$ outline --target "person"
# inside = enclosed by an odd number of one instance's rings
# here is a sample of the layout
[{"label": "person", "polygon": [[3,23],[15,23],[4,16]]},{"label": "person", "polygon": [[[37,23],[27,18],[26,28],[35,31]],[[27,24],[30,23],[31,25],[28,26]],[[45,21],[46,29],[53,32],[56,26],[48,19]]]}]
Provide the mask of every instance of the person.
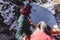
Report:
[{"label": "person", "polygon": [[30,40],[57,40],[55,38],[51,36],[50,32],[51,28],[47,25],[46,24],[44,21],[41,21],[41,23],[40,21],[36,27],[35,31],[33,33],[30,38]]},{"label": "person", "polygon": [[[37,25],[37,23],[41,21],[45,21],[46,24],[50,27],[51,27],[52,30],[51,31],[52,34],[56,34],[60,33],[60,29],[59,29],[55,19],[55,16],[52,14],[54,13],[52,13],[47,9],[39,5],[38,6],[36,2],[34,2],[30,4],[32,7],[31,11],[32,9],[30,16],[34,24]],[[38,10],[37,11],[37,9],[38,9]]]},{"label": "person", "polygon": [[24,36],[29,37],[30,37],[31,33],[30,26],[31,26],[30,22],[31,23],[29,20],[29,15],[31,12],[31,8],[33,8],[29,5],[25,5],[27,6],[22,6],[24,7],[20,10],[21,14],[18,20],[18,26],[17,30],[16,35],[17,40],[25,40],[23,38]]},{"label": "person", "polygon": [[[56,34],[60,33],[60,29],[59,29],[55,19],[55,16],[52,14],[54,13],[52,13],[47,9],[37,4],[37,1],[38,0],[35,0],[36,2],[31,2],[30,4],[32,7],[30,16],[35,26],[36,26],[38,22],[43,21],[45,21],[48,26],[51,27],[51,32],[52,34]],[[33,0],[31,0],[31,1],[32,1]],[[25,3],[26,3],[26,2],[25,1]],[[37,9],[38,9],[38,10],[37,11]]]}]

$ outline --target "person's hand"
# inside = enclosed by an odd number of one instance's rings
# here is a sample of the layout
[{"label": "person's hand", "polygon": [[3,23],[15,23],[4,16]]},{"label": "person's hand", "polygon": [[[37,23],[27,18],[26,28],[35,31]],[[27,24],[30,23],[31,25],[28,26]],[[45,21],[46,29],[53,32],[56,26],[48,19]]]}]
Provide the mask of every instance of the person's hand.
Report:
[{"label": "person's hand", "polygon": [[29,22],[32,26],[33,23],[32,20],[29,20]]},{"label": "person's hand", "polygon": [[34,28],[36,27],[32,21],[31,18],[29,21],[30,25]]},{"label": "person's hand", "polygon": [[22,40],[30,40],[30,38],[29,37],[25,35]]},{"label": "person's hand", "polygon": [[29,22],[32,27],[34,24],[30,18]]}]

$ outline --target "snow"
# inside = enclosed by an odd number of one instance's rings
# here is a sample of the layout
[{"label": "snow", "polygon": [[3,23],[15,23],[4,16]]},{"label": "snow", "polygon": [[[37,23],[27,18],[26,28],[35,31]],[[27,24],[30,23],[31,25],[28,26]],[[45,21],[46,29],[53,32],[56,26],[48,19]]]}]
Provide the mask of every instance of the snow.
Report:
[{"label": "snow", "polygon": [[55,5],[54,1],[50,1],[52,2],[49,2],[39,5],[47,9],[53,13],[54,14],[55,14],[54,5]]},{"label": "snow", "polygon": [[3,2],[5,1],[0,0],[0,2],[4,3]]},{"label": "snow", "polygon": [[[11,25],[12,27],[10,29],[14,28],[14,26],[12,26],[13,25],[17,26],[17,22],[15,22],[17,19],[15,15],[16,13],[12,11],[15,11],[14,7],[16,7],[17,8],[18,6],[10,2],[8,2],[6,1],[4,2],[4,1],[0,0],[0,3],[3,3],[2,5],[0,5],[0,12],[4,19],[4,21],[3,22],[6,23],[7,25]],[[14,21],[13,23],[11,23],[13,19]],[[11,4],[10,3],[11,3]],[[11,5],[12,4],[12,5]],[[18,13],[17,13],[18,14]],[[15,25],[16,24],[16,25]]]},{"label": "snow", "polygon": [[[30,16],[33,21],[33,22],[36,26],[38,23],[38,22],[43,21],[45,21],[47,25],[48,24],[52,29],[53,27],[56,23],[55,17],[52,15],[55,14],[55,10],[53,9],[55,4],[52,0],[51,3],[49,0],[49,2],[42,4],[38,3],[40,2],[36,3],[32,3],[30,4],[32,7]],[[25,4],[27,3],[25,2],[24,2]]]},{"label": "snow", "polygon": [[[34,3],[30,4],[32,5],[31,15],[30,16],[33,21],[35,25],[37,25],[39,21],[45,21],[48,25],[53,26],[56,22],[55,18],[51,12],[52,9],[54,4],[52,1],[51,3],[41,4],[41,5],[38,3]],[[15,7],[13,6],[17,6],[15,4],[11,5],[8,4],[11,2],[5,2],[1,0],[0,1],[0,2],[4,4],[2,5],[1,6],[0,4],[0,9],[1,15],[2,15],[4,19],[4,23],[6,23],[8,25],[12,24],[11,23],[11,18],[13,21],[15,13],[11,12],[15,10],[13,8]],[[6,10],[3,10],[1,12],[2,6],[3,8],[3,9],[4,9],[8,6],[5,6],[3,7],[3,5],[10,5],[9,6],[10,7]],[[28,2],[29,1],[23,3],[25,3],[25,6]],[[52,4],[52,5],[51,6],[51,4]],[[10,14],[7,14],[8,13]],[[14,25],[14,24],[13,23],[13,25]],[[12,27],[11,26],[11,28],[12,28]]]},{"label": "snow", "polygon": [[35,4],[37,3],[33,3],[31,4],[32,6],[31,12],[30,16],[33,21],[33,22],[36,26],[38,23],[38,22],[43,21],[47,22],[45,23],[47,24],[52,28],[54,27],[52,26],[56,24],[55,16],[54,18],[53,14],[54,13],[52,13],[47,9],[41,6],[37,5]]},{"label": "snow", "polygon": [[[56,5],[53,2],[51,3],[42,4],[40,5],[40,3],[31,3],[32,7],[30,16],[34,24],[37,25],[39,21],[40,22],[40,21],[45,21],[51,27],[56,23],[55,17],[53,16],[54,11],[53,12],[51,10],[54,10],[52,9],[53,8],[53,5]],[[14,16],[16,14],[12,12],[14,11],[14,7],[16,7],[17,8],[18,6],[16,5],[15,4],[11,5],[9,4],[10,2],[7,2],[6,1],[4,2],[4,1],[0,0],[0,3],[3,3],[2,5],[0,5],[0,12],[4,19],[4,20],[3,22],[6,23],[7,25],[11,25],[9,30],[16,29],[17,27],[19,25],[17,24],[17,18]],[[2,31],[4,31],[4,29],[3,28],[1,28]],[[8,5],[8,9],[6,9],[7,6],[6,5]],[[14,21],[13,23],[11,23],[13,19]],[[6,10],[1,10],[1,9],[6,9]],[[26,3],[28,3],[27,1]],[[7,13],[9,13],[7,14]],[[15,27],[16,26],[16,28]],[[31,28],[33,30],[33,29]],[[53,3],[53,4],[52,3]],[[25,4],[26,5],[26,4]],[[52,4],[52,5],[51,4]],[[5,6],[4,5],[5,5]],[[3,7],[4,6],[4,7]],[[60,9],[59,9],[60,10]],[[52,12],[52,13],[51,13]],[[0,37],[1,37],[1,36]]]}]

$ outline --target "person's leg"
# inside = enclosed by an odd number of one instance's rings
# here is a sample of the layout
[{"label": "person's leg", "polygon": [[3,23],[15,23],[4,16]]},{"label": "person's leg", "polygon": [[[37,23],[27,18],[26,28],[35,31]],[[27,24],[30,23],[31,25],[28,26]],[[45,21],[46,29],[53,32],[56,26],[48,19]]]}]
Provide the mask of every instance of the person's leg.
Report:
[{"label": "person's leg", "polygon": [[42,21],[38,23],[37,26],[39,29],[39,30],[44,32],[49,35],[51,35],[50,30],[52,29],[43,21]]},{"label": "person's leg", "polygon": [[[26,34],[22,33],[22,31],[24,27],[22,26],[24,25],[23,22],[24,21],[24,16],[21,14],[18,20],[18,27],[17,27],[17,31],[15,36],[17,40],[22,40],[22,38]],[[23,28],[22,27],[23,27]]]},{"label": "person's leg", "polygon": [[37,25],[38,28],[42,31],[44,31],[45,26],[46,28],[46,23],[44,21],[40,21]]},{"label": "person's leg", "polygon": [[[60,33],[60,29],[59,29],[57,24],[56,23],[53,27],[53,29],[52,27],[50,32],[52,33],[50,34],[59,34]],[[45,26],[46,28],[46,23],[43,21],[40,22],[36,25],[38,26],[40,30],[44,31]]]},{"label": "person's leg", "polygon": [[51,30],[50,32],[53,34],[59,34],[60,33],[60,29],[59,29],[57,24],[55,24]]},{"label": "person's leg", "polygon": [[30,40],[30,36],[29,38],[27,35],[25,35],[22,40]]},{"label": "person's leg", "polygon": [[21,30],[23,29],[19,28],[18,29],[15,36],[17,40],[22,40],[23,36],[25,36],[25,33],[21,33],[23,32]]}]

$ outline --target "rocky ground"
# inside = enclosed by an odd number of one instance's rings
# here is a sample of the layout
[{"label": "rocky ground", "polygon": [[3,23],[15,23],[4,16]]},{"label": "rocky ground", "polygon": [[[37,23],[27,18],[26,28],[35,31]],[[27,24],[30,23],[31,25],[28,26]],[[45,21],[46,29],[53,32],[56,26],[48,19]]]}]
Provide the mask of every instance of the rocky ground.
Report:
[{"label": "rocky ground", "polygon": [[17,20],[20,14],[19,10],[20,12],[20,4],[19,0],[18,1],[16,0],[0,0],[0,40],[16,40],[15,37],[16,30],[17,24]]},{"label": "rocky ground", "polygon": [[17,26],[17,20],[20,14],[19,9],[20,9],[19,5],[20,7],[19,1],[15,0],[11,1],[13,0],[0,0],[0,40],[15,40],[15,36],[16,30],[15,29]]}]

